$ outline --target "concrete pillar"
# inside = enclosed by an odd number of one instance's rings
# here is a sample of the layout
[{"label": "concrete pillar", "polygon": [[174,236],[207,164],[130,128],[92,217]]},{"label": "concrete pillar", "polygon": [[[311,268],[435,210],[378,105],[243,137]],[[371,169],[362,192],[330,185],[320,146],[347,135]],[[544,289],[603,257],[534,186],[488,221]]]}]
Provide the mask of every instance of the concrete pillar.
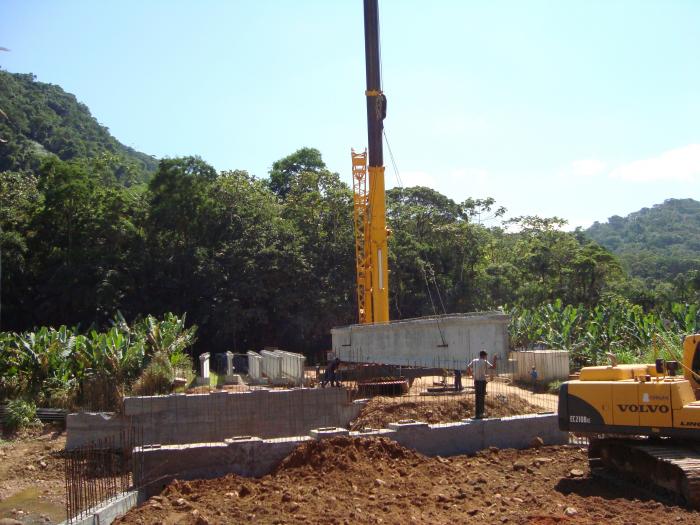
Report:
[{"label": "concrete pillar", "polygon": [[228,376],[232,376],[234,371],[233,360],[233,354],[231,351],[227,351],[226,354],[227,364],[227,368],[226,375]]},{"label": "concrete pillar", "polygon": [[210,353],[202,353],[199,357],[200,361],[200,377],[202,381],[208,383],[210,375],[209,366]]}]

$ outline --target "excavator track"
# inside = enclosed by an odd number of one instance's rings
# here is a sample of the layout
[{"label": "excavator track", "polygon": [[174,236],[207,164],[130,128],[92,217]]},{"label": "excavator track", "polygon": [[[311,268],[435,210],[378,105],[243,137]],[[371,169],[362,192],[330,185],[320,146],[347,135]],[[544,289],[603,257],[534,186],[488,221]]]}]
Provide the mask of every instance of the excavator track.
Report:
[{"label": "excavator track", "polygon": [[700,451],[691,446],[668,440],[605,438],[591,440],[589,448],[589,464],[593,475],[602,469],[612,470],[637,479],[669,493],[677,499],[681,499],[690,507],[700,509]]}]

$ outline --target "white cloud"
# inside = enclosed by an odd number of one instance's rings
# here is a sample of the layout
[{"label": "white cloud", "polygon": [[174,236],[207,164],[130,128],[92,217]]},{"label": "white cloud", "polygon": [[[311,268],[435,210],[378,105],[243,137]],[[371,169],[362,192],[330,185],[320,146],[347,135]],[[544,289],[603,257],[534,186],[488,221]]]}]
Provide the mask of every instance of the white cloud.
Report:
[{"label": "white cloud", "polygon": [[683,147],[667,151],[656,157],[635,161],[617,168],[610,173],[610,177],[630,181],[640,182],[667,181],[693,182],[700,181],[700,144],[691,144]]},{"label": "white cloud", "polygon": [[584,159],[582,160],[576,160],[571,163],[571,171],[573,175],[581,177],[592,177],[603,173],[607,167],[606,163],[595,159]]}]

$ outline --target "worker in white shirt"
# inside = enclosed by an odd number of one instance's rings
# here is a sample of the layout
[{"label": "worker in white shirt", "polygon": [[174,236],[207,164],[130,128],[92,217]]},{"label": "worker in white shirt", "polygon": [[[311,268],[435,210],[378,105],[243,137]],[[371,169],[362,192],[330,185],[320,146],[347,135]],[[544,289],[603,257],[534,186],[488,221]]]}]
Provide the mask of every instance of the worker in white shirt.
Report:
[{"label": "worker in white shirt", "polygon": [[487,359],[487,352],[482,349],[479,354],[479,358],[471,361],[468,366],[467,370],[467,374],[473,377],[475,389],[475,419],[482,419],[484,416],[485,401],[487,377],[487,368],[494,369],[495,365],[490,363]]}]

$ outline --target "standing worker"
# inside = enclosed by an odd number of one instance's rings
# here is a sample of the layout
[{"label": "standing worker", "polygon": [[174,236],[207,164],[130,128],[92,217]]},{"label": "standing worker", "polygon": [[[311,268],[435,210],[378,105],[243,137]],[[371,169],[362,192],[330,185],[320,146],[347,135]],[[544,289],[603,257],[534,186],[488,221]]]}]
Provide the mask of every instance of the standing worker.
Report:
[{"label": "standing worker", "polygon": [[463,390],[462,381],[462,371],[458,369],[454,369],[454,389],[455,391],[459,391]]},{"label": "standing worker", "polygon": [[330,382],[331,387],[336,386],[340,386],[340,382],[337,378],[336,373],[339,366],[341,362],[340,358],[336,357],[327,365],[323,381],[321,383],[321,387],[325,387],[326,383]]},{"label": "standing worker", "polygon": [[486,387],[487,379],[486,377],[488,368],[495,369],[495,365],[490,363],[487,359],[487,352],[482,349],[479,354],[479,358],[471,361],[468,366],[467,370],[467,374],[472,374],[475,388],[475,419],[480,419],[484,418]]}]

